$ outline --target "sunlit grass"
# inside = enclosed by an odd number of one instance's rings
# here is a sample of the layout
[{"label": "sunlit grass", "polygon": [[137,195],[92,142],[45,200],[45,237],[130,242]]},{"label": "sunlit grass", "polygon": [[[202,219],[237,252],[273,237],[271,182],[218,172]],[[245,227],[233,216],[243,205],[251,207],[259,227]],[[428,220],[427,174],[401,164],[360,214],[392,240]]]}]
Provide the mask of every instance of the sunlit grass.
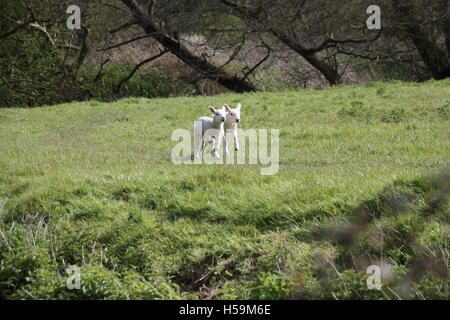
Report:
[{"label": "sunlit grass", "polygon": [[[313,288],[322,286],[315,273],[317,249],[329,253],[331,260],[340,250],[328,243],[311,241],[311,232],[320,225],[345,222],[353,209],[363,202],[376,196],[386,187],[398,181],[408,181],[433,174],[450,164],[449,81],[423,83],[376,83],[365,86],[341,86],[324,90],[305,90],[189,98],[151,99],[130,98],[111,103],[93,101],[32,109],[0,109],[0,298],[7,298],[218,298],[287,298],[299,292],[298,283],[309,293],[301,297],[394,298],[390,295],[363,291],[364,278],[348,291],[319,292]],[[259,165],[174,165],[170,159],[172,130],[179,128],[193,129],[193,120],[207,114],[207,105],[237,104],[243,104],[241,129],[280,129],[280,172],[273,176],[261,176]],[[69,291],[65,285],[67,265],[81,266],[84,291]],[[409,259],[394,251],[390,257],[407,269]],[[426,227],[448,229],[448,222],[440,220]],[[337,268],[345,274],[353,268],[336,260]],[[299,269],[303,280],[298,280]]]}]

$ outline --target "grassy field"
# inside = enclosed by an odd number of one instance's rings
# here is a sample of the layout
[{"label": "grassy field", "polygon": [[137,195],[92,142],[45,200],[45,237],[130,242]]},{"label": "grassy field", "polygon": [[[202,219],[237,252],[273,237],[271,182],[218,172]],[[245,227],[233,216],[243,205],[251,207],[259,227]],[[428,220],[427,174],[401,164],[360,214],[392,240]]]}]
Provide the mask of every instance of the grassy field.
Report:
[{"label": "grassy field", "polygon": [[[450,160],[450,85],[448,81],[422,83],[375,83],[364,86],[340,86],[323,90],[307,90],[222,95],[211,97],[152,99],[131,98],[112,103],[86,102],[31,109],[0,109],[0,299],[235,299],[347,299],[450,298],[448,291]],[[207,105],[236,104],[242,102],[242,129],[280,129],[280,169],[277,175],[261,176],[260,165],[177,165],[171,163],[172,131],[177,128],[193,129],[193,120],[207,114]],[[366,285],[368,265],[380,265],[383,271],[382,290],[370,290]],[[69,265],[77,265],[81,271],[81,289],[69,290],[66,285]]]}]

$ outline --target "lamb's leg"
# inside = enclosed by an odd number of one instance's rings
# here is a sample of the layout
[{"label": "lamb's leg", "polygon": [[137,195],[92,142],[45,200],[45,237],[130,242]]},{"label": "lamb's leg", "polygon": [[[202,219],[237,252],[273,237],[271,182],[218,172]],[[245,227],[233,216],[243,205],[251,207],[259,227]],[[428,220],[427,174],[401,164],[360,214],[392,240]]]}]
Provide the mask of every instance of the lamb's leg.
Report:
[{"label": "lamb's leg", "polygon": [[216,159],[220,159],[220,155],[219,155],[218,151],[220,148],[221,142],[222,144],[223,135],[220,134],[217,138],[215,142],[214,153],[214,157],[215,155]]},{"label": "lamb's leg", "polygon": [[204,139],[204,135],[202,130],[203,126],[203,125],[202,121],[195,120],[194,125],[194,155],[195,159],[200,159],[200,153],[202,149],[203,151]]},{"label": "lamb's leg", "polygon": [[209,137],[208,142],[209,142],[209,146],[206,149],[207,153],[208,152],[214,153],[215,151],[215,138],[213,137]]},{"label": "lamb's leg", "polygon": [[197,140],[195,141],[200,141],[202,142],[198,142],[194,143],[195,148],[194,153],[194,155],[195,159],[200,159],[200,153],[202,149],[203,151],[204,142],[202,137],[200,136],[202,135],[196,135],[195,139]]},{"label": "lamb's leg", "polygon": [[215,137],[212,137],[211,139],[211,143],[212,147],[211,151],[214,152],[216,151],[216,141]]},{"label": "lamb's leg", "polygon": [[227,141],[225,135],[223,138],[223,143],[224,155],[225,153],[228,158],[230,155],[228,150],[228,146]]},{"label": "lamb's leg", "polygon": [[220,146],[220,137],[217,138],[213,137],[212,138],[212,148],[211,152],[212,154],[216,159],[220,159],[220,154],[219,156],[218,150]]},{"label": "lamb's leg", "polygon": [[237,128],[235,128],[233,132],[234,141],[235,145],[235,151],[238,151],[239,150],[238,135]]},{"label": "lamb's leg", "polygon": [[213,137],[209,136],[205,136],[205,138],[203,142],[204,144],[204,149],[201,150],[205,150],[208,154],[208,152],[211,152],[212,145],[211,144],[213,140]]}]

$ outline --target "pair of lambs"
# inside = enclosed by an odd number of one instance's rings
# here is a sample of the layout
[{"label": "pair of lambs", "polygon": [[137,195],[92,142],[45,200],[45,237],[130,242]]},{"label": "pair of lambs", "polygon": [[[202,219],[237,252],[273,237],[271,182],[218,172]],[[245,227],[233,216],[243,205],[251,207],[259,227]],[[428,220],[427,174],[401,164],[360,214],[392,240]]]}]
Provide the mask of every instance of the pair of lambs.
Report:
[{"label": "pair of lambs", "polygon": [[195,154],[196,159],[200,159],[200,153],[203,149],[206,141],[211,144],[211,152],[218,160],[220,157],[218,151],[223,140],[224,150],[227,156],[229,155],[225,133],[231,131],[233,136],[236,151],[239,150],[237,125],[240,121],[240,116],[241,104],[239,103],[234,110],[226,104],[223,105],[222,109],[216,109],[212,106],[208,107],[209,111],[213,113],[213,116],[207,116],[199,118],[195,121],[195,140],[202,143],[196,143]]}]

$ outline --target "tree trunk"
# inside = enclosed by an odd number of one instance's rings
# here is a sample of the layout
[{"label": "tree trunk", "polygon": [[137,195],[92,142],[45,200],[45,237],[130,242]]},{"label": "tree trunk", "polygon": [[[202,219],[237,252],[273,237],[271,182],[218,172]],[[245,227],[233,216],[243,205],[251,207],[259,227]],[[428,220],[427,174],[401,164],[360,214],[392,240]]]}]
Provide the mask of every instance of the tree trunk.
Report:
[{"label": "tree trunk", "polygon": [[440,48],[437,43],[432,40],[425,32],[414,14],[413,9],[414,9],[409,0],[391,0],[395,9],[396,9],[400,16],[401,21],[405,28],[405,30],[417,49],[423,61],[427,66],[435,79],[439,80],[450,77],[450,66],[449,59],[445,51]]},{"label": "tree trunk", "polygon": [[207,78],[214,80],[228,89],[239,93],[251,91],[256,91],[256,88],[249,82],[240,78],[235,75],[230,75],[212,64],[193,54],[178,41],[163,33],[152,20],[152,17],[144,13],[134,0],[121,0],[130,10],[138,25],[149,35],[150,35],[173,54],[189,66],[202,74]]},{"label": "tree trunk", "polygon": [[440,9],[442,13],[442,29],[444,34],[447,52],[449,58],[450,60],[450,11],[449,0],[439,0],[440,2]]},{"label": "tree trunk", "polygon": [[268,21],[263,21],[259,14],[252,11],[243,5],[227,0],[220,0],[223,4],[239,12],[243,16],[254,21],[264,29],[265,29],[281,42],[304,58],[304,59],[322,74],[331,85],[334,85],[342,83],[341,76],[335,68],[319,57],[317,53],[307,49],[300,43],[294,39],[285,35],[282,31],[280,33],[272,24],[268,29],[267,27]]},{"label": "tree trunk", "polygon": [[88,39],[90,35],[90,31],[86,26],[82,25],[81,28],[78,33],[79,33],[80,40],[81,42],[80,47],[80,51],[77,59],[75,63],[72,67],[73,76],[75,79],[78,75],[78,73],[86,58],[90,51],[89,41]]},{"label": "tree trunk", "polygon": [[323,60],[316,54],[307,52],[308,50],[299,43],[275,31],[271,30],[271,32],[276,38],[287,46],[291,49],[296,52],[321,73],[331,85],[335,85],[343,83],[341,77],[336,69]]}]

